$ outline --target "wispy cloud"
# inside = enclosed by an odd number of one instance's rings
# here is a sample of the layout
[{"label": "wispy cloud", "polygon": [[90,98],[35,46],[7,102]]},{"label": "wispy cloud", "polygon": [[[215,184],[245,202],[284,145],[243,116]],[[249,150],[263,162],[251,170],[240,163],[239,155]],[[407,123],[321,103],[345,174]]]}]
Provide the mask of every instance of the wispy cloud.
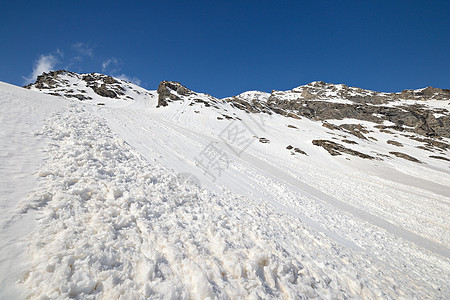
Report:
[{"label": "wispy cloud", "polygon": [[112,57],[106,60],[102,63],[102,70],[103,72],[106,71],[107,68],[111,65],[111,66],[115,65],[119,65],[119,61],[114,57]]},{"label": "wispy cloud", "polygon": [[44,72],[48,72],[52,70],[54,70],[55,66],[59,63],[58,57],[52,54],[47,54],[49,55],[41,55],[38,60],[35,61],[34,64],[32,73],[28,76],[22,76],[23,80],[24,78],[24,83],[27,84],[35,81],[37,77],[38,76],[42,74]]},{"label": "wispy cloud", "polygon": [[[92,63],[92,59],[85,60],[86,57],[93,57],[93,49],[87,43],[80,42],[72,44],[70,48],[62,50],[58,48],[54,51],[48,54],[42,54],[33,64],[33,71],[27,76],[22,76],[25,85],[34,82],[38,76],[45,72],[54,71],[56,67],[63,68],[67,70],[75,68],[77,72],[83,72],[86,67],[86,64]],[[121,59],[112,56],[102,61],[101,66],[102,72],[137,85],[140,85],[142,81],[138,78],[133,76],[128,76],[122,72],[123,63]],[[90,69],[89,72],[94,70]]]},{"label": "wispy cloud", "polygon": [[130,77],[121,72],[122,61],[121,60],[114,57],[110,57],[102,63],[102,72],[109,73],[110,75],[119,79],[127,81],[137,85],[141,85],[141,81],[139,78],[135,77]]},{"label": "wispy cloud", "polygon": [[64,57],[64,52],[58,48],[56,50],[56,54],[60,56],[60,57]]},{"label": "wispy cloud", "polygon": [[116,78],[130,82],[139,86],[141,84],[141,80],[139,78],[135,77],[128,77],[128,76],[124,74],[119,74],[121,75],[117,75],[113,76],[116,77]]},{"label": "wispy cloud", "polygon": [[79,54],[91,57],[93,57],[93,49],[89,44],[81,42],[78,42],[72,45],[73,47]]},{"label": "wispy cloud", "polygon": [[82,58],[80,56],[77,56],[73,57],[69,60],[72,62],[78,62],[82,61]]}]

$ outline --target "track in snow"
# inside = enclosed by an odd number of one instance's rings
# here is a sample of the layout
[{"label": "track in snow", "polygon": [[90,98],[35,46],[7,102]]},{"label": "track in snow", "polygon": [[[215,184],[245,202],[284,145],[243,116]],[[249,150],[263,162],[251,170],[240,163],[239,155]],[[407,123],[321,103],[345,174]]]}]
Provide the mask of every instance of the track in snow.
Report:
[{"label": "track in snow", "polygon": [[[441,270],[435,266],[440,265],[440,256],[444,256],[448,266],[449,251],[447,247],[438,242],[433,241],[342,201],[315,188],[251,154],[248,150],[240,157],[234,156],[230,169],[221,178],[219,183],[239,194],[269,203],[279,210],[301,220],[312,228],[324,233],[330,238],[348,247],[359,250],[390,265],[400,268],[406,266],[417,273],[423,273],[423,278],[429,276],[440,281]],[[202,176],[201,170],[194,168],[194,156],[208,143],[215,142],[222,149],[227,150],[226,146],[216,137],[187,128],[151,113],[146,114],[144,109],[130,108],[101,108],[97,112],[107,120],[109,125],[145,157],[161,162],[179,172],[186,172],[186,165],[193,167],[190,171],[203,180],[202,184],[217,191],[217,184],[212,184],[207,176]],[[165,146],[164,150],[146,152],[144,148],[154,143]],[[175,145],[170,145],[174,141],[183,141]],[[427,251],[432,251],[438,255],[432,255]],[[428,261],[433,261],[430,267]]]}]

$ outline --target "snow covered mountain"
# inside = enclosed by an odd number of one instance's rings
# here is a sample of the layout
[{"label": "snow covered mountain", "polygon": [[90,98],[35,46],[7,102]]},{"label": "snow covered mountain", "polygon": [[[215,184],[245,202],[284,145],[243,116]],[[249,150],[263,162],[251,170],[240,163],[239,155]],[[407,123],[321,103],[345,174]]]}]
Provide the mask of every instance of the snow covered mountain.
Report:
[{"label": "snow covered mountain", "polygon": [[[394,93],[382,93],[316,81],[287,91],[258,92],[252,91],[224,99],[193,91],[177,82],[162,81],[157,90],[148,91],[131,83],[100,74],[78,74],[66,71],[55,71],[42,75],[25,89],[0,83],[2,164],[0,202],[2,209],[0,297],[97,298],[213,298],[224,299],[247,298],[450,298],[450,264],[450,154],[450,91],[431,87]],[[18,169],[13,162],[19,162],[23,167]]]},{"label": "snow covered mountain", "polygon": [[[218,99],[206,94],[194,92],[177,82],[162,81],[157,91],[158,101],[156,108],[167,106],[172,102],[184,102],[196,109],[191,109],[185,113],[207,114],[211,111],[218,120],[243,120],[226,114],[234,108],[255,114],[254,118],[263,118],[275,114],[296,119],[306,118],[316,121],[322,121],[323,131],[328,139],[312,140],[314,145],[323,147],[332,155],[348,154],[370,159],[382,159],[398,157],[417,162],[429,161],[430,159],[447,160],[444,154],[450,145],[442,138],[450,138],[450,90],[429,87],[417,90],[405,90],[400,93],[382,93],[350,87],[342,84],[337,85],[315,82],[286,91],[274,91],[270,94],[256,91],[246,92],[236,96],[223,99]],[[29,85],[25,88],[38,90],[48,94],[83,100],[103,99],[107,98],[125,100],[133,100],[144,97],[156,97],[154,92],[146,91],[129,83],[102,74],[78,74],[62,70],[41,75],[34,84]],[[405,138],[417,148],[425,151],[419,151],[420,160],[408,154],[418,152],[403,146]],[[365,153],[354,150],[348,144],[366,146],[371,153]],[[380,134],[385,138],[380,144],[374,136],[369,133]],[[375,144],[387,149],[379,152],[372,148]],[[407,149],[406,153],[395,151],[400,149]],[[202,106],[212,108],[205,111]],[[347,135],[355,139],[349,140]],[[386,142],[394,147],[386,146]]]}]

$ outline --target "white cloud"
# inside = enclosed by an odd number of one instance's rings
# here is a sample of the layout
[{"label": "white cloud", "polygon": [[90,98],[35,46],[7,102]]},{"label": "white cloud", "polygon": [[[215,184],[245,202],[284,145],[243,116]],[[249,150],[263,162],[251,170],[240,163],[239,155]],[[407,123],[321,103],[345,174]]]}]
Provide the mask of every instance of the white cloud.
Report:
[{"label": "white cloud", "polygon": [[130,82],[139,86],[141,84],[141,80],[139,78],[135,77],[128,77],[128,76],[124,74],[120,74],[120,75],[113,76],[119,79],[124,80]]},{"label": "white cloud", "polygon": [[75,50],[82,55],[88,56],[91,57],[93,56],[93,48],[88,45],[88,44],[80,42],[79,42],[72,45]]},{"label": "white cloud", "polygon": [[42,74],[44,72],[48,72],[54,69],[57,63],[59,62],[57,57],[51,54],[47,55],[41,55],[37,61],[36,60],[34,64],[32,73],[28,76],[23,76],[24,81],[25,84],[34,82],[36,80],[37,76]]},{"label": "white cloud", "polygon": [[117,78],[123,80],[130,82],[134,84],[139,85],[141,84],[141,80],[139,78],[135,77],[130,77],[122,73],[123,74],[118,73],[120,72],[122,63],[121,60],[114,57],[111,57],[103,62],[102,65],[102,72],[106,72],[108,70],[107,74],[108,73]]},{"label": "white cloud", "polygon": [[102,70],[103,72],[109,67],[107,66],[114,65],[118,65],[119,63],[119,62],[116,58],[112,57],[108,59],[102,63]]}]

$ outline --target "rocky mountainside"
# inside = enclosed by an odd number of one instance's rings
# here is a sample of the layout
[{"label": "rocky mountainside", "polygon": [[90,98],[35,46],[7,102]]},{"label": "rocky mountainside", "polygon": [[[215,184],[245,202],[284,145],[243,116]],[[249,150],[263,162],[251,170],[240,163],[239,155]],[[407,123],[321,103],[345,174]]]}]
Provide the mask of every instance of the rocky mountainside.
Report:
[{"label": "rocky mountainside", "polygon": [[112,99],[133,100],[132,96],[128,95],[127,91],[130,91],[135,94],[140,95],[146,90],[137,87],[131,83],[105,75],[97,73],[83,74],[78,74],[73,72],[62,70],[57,71],[52,71],[38,76],[36,82],[26,86],[24,88],[38,90],[50,95],[61,96],[67,98],[76,98],[80,100],[92,100],[95,96],[99,96]]},{"label": "rocky mountainside", "polygon": [[[223,101],[238,109],[251,113],[274,113],[297,119],[304,117],[312,120],[324,122],[322,126],[333,131],[350,134],[365,141],[372,137],[366,135],[375,130],[394,135],[399,134],[424,144],[419,147],[428,151],[437,151],[443,155],[450,147],[443,138],[450,138],[450,90],[430,87],[417,90],[407,90],[397,93],[389,93],[377,92],[350,87],[341,84],[337,85],[320,82],[313,82],[306,85],[295,88],[289,91],[274,91],[270,94],[256,91],[246,92],[236,96],[223,99],[216,99],[208,95],[211,101],[204,104],[218,108],[217,103]],[[197,102],[204,102],[195,95],[199,95],[176,82],[163,81],[158,88],[159,100],[158,105],[165,105],[169,102],[179,100]],[[339,155],[345,153],[365,158],[373,159],[374,157],[351,150],[335,142],[324,140],[314,140],[312,144],[324,147],[332,155]],[[400,152],[392,151],[390,154],[416,162],[419,160]],[[332,120],[351,120],[350,125],[344,122],[339,125],[331,124]],[[359,123],[368,121],[373,124],[372,130]],[[389,144],[401,147],[401,142],[395,142],[395,137]],[[439,159],[448,159],[443,157]]]},{"label": "rocky mountainside", "polygon": [[[399,93],[387,93],[377,92],[350,87],[343,85],[328,84],[323,82],[313,82],[307,85],[301,86],[290,91],[274,91],[270,94],[262,92],[246,92],[236,96],[222,99],[237,108],[252,113],[276,113],[295,118],[304,117],[319,121],[353,119],[373,122],[379,124],[380,129],[390,129],[403,132],[414,132],[429,137],[450,137],[450,90],[430,87],[417,90],[405,90]],[[184,99],[191,99],[195,101],[195,93],[177,82],[162,81],[158,89],[159,99],[158,106],[166,106],[168,102]],[[212,106],[221,100],[210,97]],[[383,125],[385,121],[392,122],[389,126]],[[429,105],[431,102],[438,105]]]},{"label": "rocky mountainside", "polygon": [[[305,117],[310,119],[323,121],[332,120],[354,119],[373,122],[379,124],[381,129],[391,129],[403,132],[413,132],[430,137],[450,137],[450,116],[449,112],[450,90],[429,87],[417,90],[405,90],[399,93],[387,93],[377,92],[350,87],[343,85],[328,84],[323,82],[314,82],[288,91],[274,91],[259,98],[255,98],[245,93],[226,100],[237,103],[236,107],[245,109],[250,112],[271,111],[293,117]],[[393,123],[388,126],[382,125],[386,121]]]},{"label": "rocky mountainside", "polygon": [[[216,111],[218,120],[240,119],[224,107],[230,107],[251,114],[276,114],[295,119],[305,118],[322,123],[323,130],[333,137],[329,139],[314,139],[311,144],[325,148],[331,155],[353,155],[368,159],[381,159],[392,156],[399,157],[415,162],[421,161],[406,153],[392,150],[387,154],[365,154],[350,148],[346,144],[378,142],[370,133],[380,132],[391,136],[386,143],[398,148],[404,145],[397,139],[399,135],[416,143],[415,147],[431,153],[443,155],[431,155],[434,159],[448,160],[447,151],[450,147],[448,140],[450,136],[450,90],[430,87],[416,90],[407,90],[397,93],[388,93],[371,91],[339,84],[331,84],[320,81],[313,82],[287,91],[273,91],[269,93],[254,91],[246,92],[236,96],[220,99],[207,94],[195,92],[175,81],[162,81],[157,90],[158,100],[156,108],[166,107],[175,102],[185,102],[190,106],[197,107],[193,112],[200,113],[202,107],[207,107]],[[41,74],[34,83],[25,88],[39,90],[47,94],[90,101],[95,97],[131,101],[136,97],[148,97],[151,93],[128,82],[97,73],[80,74],[62,70]],[[345,137],[340,143],[330,139],[338,139],[337,136]],[[357,140],[347,140],[348,134]],[[297,148],[297,153],[305,152]]]}]

